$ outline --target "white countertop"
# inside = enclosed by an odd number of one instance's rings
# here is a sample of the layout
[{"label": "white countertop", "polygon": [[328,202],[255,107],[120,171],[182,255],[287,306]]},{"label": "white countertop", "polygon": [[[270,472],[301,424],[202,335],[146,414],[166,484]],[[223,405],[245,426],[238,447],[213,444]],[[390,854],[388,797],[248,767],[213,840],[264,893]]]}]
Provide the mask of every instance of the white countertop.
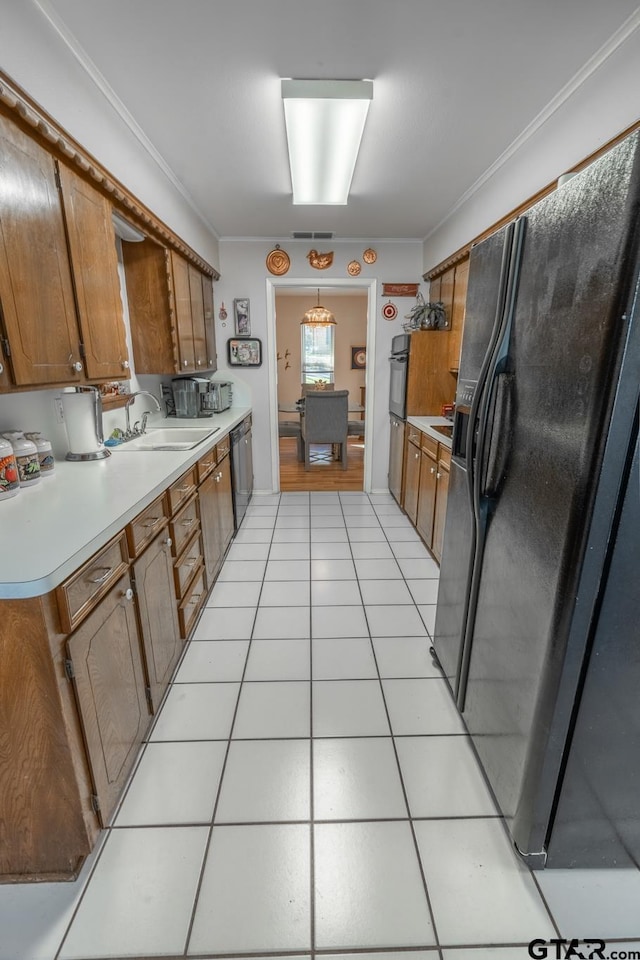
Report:
[{"label": "white countertop", "polygon": [[410,424],[428,435],[450,449],[452,446],[452,439],[432,429],[436,425],[444,425],[453,426],[452,421],[440,416],[410,416],[406,419]]},{"label": "white countertop", "polygon": [[30,487],[22,488],[17,496],[0,503],[0,537],[3,547],[0,557],[0,598],[22,598],[38,596],[51,591],[106,543],[168,486],[226,435],[251,412],[251,407],[234,407],[210,418],[194,420],[169,418],[148,423],[150,427],[176,428],[209,426],[217,432],[189,451],[127,451],[123,448],[112,450],[112,455],[104,460],[85,462],[57,460],[53,474]]}]

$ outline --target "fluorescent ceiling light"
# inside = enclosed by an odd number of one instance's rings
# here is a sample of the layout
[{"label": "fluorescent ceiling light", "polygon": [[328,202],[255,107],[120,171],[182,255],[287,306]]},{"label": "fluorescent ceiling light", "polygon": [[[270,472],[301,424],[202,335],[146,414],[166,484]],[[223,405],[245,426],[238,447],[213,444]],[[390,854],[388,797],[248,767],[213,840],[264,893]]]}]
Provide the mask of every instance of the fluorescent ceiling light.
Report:
[{"label": "fluorescent ceiling light", "polygon": [[366,80],[304,80],[282,79],[281,86],[286,125],[294,204],[346,204],[370,102],[373,97],[373,82]]}]

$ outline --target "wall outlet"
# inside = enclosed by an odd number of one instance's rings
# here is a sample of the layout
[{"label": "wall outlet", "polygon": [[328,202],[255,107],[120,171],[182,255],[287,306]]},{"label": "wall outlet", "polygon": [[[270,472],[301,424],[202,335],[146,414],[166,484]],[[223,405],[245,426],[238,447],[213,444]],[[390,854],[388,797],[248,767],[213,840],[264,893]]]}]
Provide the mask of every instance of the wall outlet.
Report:
[{"label": "wall outlet", "polygon": [[55,410],[56,422],[60,423],[64,423],[64,415],[62,403],[62,399],[59,397],[54,397],[54,406]]}]

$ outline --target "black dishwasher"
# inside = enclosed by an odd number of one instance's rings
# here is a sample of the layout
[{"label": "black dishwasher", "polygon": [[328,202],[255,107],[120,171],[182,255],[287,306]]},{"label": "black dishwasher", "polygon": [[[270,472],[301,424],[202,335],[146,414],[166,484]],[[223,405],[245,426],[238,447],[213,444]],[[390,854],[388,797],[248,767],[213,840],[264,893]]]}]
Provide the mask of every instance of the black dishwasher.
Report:
[{"label": "black dishwasher", "polygon": [[235,531],[239,528],[251,498],[253,490],[252,429],[252,419],[250,414],[230,433],[231,447],[234,513],[235,525]]}]

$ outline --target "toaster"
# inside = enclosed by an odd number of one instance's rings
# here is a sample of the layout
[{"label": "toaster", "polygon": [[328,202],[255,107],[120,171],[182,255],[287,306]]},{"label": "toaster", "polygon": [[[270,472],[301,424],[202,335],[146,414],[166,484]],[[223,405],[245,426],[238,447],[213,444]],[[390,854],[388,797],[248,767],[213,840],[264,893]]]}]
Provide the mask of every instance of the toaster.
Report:
[{"label": "toaster", "polygon": [[219,413],[231,407],[232,401],[232,383],[225,381],[210,381],[207,391],[203,398],[203,402],[207,409],[214,413]]}]

